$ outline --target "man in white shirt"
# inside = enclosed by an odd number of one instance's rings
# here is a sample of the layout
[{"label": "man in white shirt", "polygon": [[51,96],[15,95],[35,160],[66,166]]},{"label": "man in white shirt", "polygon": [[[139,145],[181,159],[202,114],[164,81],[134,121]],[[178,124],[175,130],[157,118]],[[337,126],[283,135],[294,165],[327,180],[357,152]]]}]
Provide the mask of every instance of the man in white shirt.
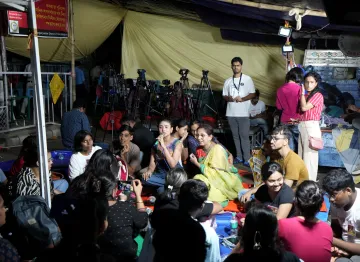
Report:
[{"label": "man in white shirt", "polygon": [[249,108],[250,120],[250,126],[259,126],[263,131],[265,137],[268,133],[268,125],[266,119],[266,115],[265,110],[266,112],[266,107],[264,102],[259,100],[260,94],[259,90],[255,90],[257,91],[255,92],[256,96],[255,97],[251,99],[250,110]]},{"label": "man in white shirt", "polygon": [[336,238],[342,238],[344,241],[352,243],[360,244],[360,189],[356,188],[352,175],[345,170],[341,169],[333,169],[324,178],[322,184],[323,188],[329,196],[331,204],[331,224]]},{"label": "man in white shirt", "polygon": [[249,166],[250,152],[250,143],[249,136],[250,124],[249,113],[250,101],[255,95],[255,91],[254,84],[251,77],[242,73],[242,67],[243,61],[239,56],[232,59],[231,64],[233,72],[233,76],[229,78],[225,81],[222,94],[225,101],[227,101],[227,108],[226,113],[236,148],[237,156],[234,160],[234,163],[244,163],[245,166]]}]

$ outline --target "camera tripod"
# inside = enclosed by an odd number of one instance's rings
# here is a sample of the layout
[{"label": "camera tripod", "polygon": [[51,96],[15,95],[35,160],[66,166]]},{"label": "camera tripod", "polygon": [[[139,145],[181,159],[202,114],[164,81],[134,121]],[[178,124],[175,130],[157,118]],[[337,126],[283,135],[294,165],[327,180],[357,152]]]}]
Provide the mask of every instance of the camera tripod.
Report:
[{"label": "camera tripod", "polygon": [[[225,133],[223,129],[224,125],[219,113],[218,107],[212,90],[210,80],[209,82],[208,75],[209,71],[207,70],[202,70],[203,76],[202,76],[200,85],[198,91],[197,101],[196,102],[195,107],[197,119],[201,119],[202,115],[200,114],[205,111],[205,107],[211,110],[216,116],[217,120],[217,126],[219,130],[223,133]],[[211,101],[208,101],[207,97],[207,93],[208,93],[210,92]],[[213,107],[212,107],[208,104],[205,102],[213,102]],[[225,138],[226,140],[226,135]]]},{"label": "camera tripod", "polygon": [[133,116],[135,118],[139,117],[140,113],[140,106],[141,98],[144,94],[145,93],[141,91],[144,91],[148,89],[145,76],[146,70],[142,69],[138,69],[138,75],[139,75],[136,82],[134,90],[130,90],[128,97],[129,98],[127,106],[128,112],[128,114]]},{"label": "camera tripod", "polygon": [[181,75],[180,82],[182,90],[181,98],[181,102],[183,105],[183,110],[182,114],[183,118],[193,120],[197,119],[196,118],[196,116],[194,112],[194,106],[190,89],[189,82],[187,76],[190,71],[187,69],[181,69],[180,68],[179,73]]}]

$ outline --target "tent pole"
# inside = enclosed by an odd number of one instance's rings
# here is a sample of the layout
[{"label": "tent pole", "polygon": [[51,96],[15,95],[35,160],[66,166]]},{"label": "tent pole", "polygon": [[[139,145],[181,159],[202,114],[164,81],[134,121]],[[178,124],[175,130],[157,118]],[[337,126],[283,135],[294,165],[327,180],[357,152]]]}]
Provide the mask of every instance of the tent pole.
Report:
[{"label": "tent pole", "polygon": [[35,0],[31,0],[29,3],[29,13],[31,24],[31,29],[32,33],[31,38],[31,64],[32,74],[34,86],[34,101],[36,112],[37,139],[39,151],[39,157],[40,177],[41,193],[47,204],[51,208],[50,184],[49,181],[48,160],[47,153],[47,143],[45,125],[45,119],[43,98],[43,94],[41,72],[40,63],[39,46],[37,26],[35,4]]},{"label": "tent pole", "polygon": [[[6,106],[5,110],[1,110],[1,114],[6,114],[5,120],[6,122],[6,130],[9,130],[9,124],[8,105],[8,79],[6,74],[4,74],[3,77],[3,85],[0,86],[1,90],[1,97],[0,106]],[[0,67],[3,72],[7,72],[7,62],[6,49],[4,32],[1,32],[0,36],[1,56],[0,60],[1,62],[1,67]]]},{"label": "tent pole", "polygon": [[74,102],[76,99],[76,84],[75,65],[75,42],[74,23],[74,15],[73,4],[73,0],[69,0],[70,19],[71,35],[71,77],[72,79],[70,89],[71,87],[70,96],[70,109],[72,109],[73,100]]}]

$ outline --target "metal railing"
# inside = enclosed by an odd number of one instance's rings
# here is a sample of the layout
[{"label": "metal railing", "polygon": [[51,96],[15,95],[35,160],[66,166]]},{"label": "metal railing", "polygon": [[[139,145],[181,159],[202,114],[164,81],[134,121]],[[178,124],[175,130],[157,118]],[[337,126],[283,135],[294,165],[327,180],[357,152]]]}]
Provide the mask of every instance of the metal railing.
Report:
[{"label": "metal railing", "polygon": [[[23,87],[14,87],[11,80],[5,93],[4,100],[4,106],[0,106],[0,133],[24,129],[32,127],[35,127],[36,123],[35,110],[35,95],[30,93],[29,88],[26,88],[26,94],[23,94]],[[71,106],[73,102],[72,81],[71,73],[57,72],[42,72],[43,95],[44,99],[43,101],[46,115],[46,124],[59,124],[55,122],[55,111],[50,86],[51,79],[54,74],[58,74],[64,83],[64,88],[62,92],[62,99],[57,101],[60,105],[60,117],[62,120],[63,113],[71,109]],[[31,107],[27,107],[27,119],[15,119],[14,109],[16,102],[21,99],[27,99],[28,103],[32,100],[32,115],[29,111]],[[31,76],[33,72],[0,72],[0,75],[8,75]],[[35,93],[35,84],[31,87]]]}]

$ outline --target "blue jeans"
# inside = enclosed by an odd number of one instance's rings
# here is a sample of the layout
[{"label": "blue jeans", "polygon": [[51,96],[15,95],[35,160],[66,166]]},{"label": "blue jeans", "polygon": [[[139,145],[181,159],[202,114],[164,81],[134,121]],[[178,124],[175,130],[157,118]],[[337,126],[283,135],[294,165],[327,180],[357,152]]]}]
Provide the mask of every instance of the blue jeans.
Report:
[{"label": "blue jeans", "polygon": [[58,179],[60,180],[55,180],[53,181],[54,189],[55,189],[61,192],[65,193],[67,190],[69,186],[68,182],[64,179]]},{"label": "blue jeans", "polygon": [[157,188],[157,192],[160,194],[164,192],[165,176],[167,175],[163,175],[159,173],[153,173],[147,181],[143,180],[142,183],[145,186],[150,186],[155,187]]},{"label": "blue jeans", "polygon": [[293,151],[297,153],[298,151],[298,144],[299,132],[298,125],[287,125],[288,128],[292,134],[292,138],[290,138],[289,142],[289,146]]},{"label": "blue jeans", "polygon": [[0,171],[0,183],[3,183],[7,178],[3,171],[2,170],[1,168]]},{"label": "blue jeans", "polygon": [[[250,189],[245,189],[241,190],[238,194],[238,199],[240,200],[243,195],[247,193]],[[254,194],[252,194],[250,198],[250,201],[254,200],[255,198]]]},{"label": "blue jeans", "polygon": [[265,137],[268,133],[268,125],[266,120],[262,118],[257,118],[255,119],[250,119],[250,126],[258,126],[263,130],[264,134]]}]

